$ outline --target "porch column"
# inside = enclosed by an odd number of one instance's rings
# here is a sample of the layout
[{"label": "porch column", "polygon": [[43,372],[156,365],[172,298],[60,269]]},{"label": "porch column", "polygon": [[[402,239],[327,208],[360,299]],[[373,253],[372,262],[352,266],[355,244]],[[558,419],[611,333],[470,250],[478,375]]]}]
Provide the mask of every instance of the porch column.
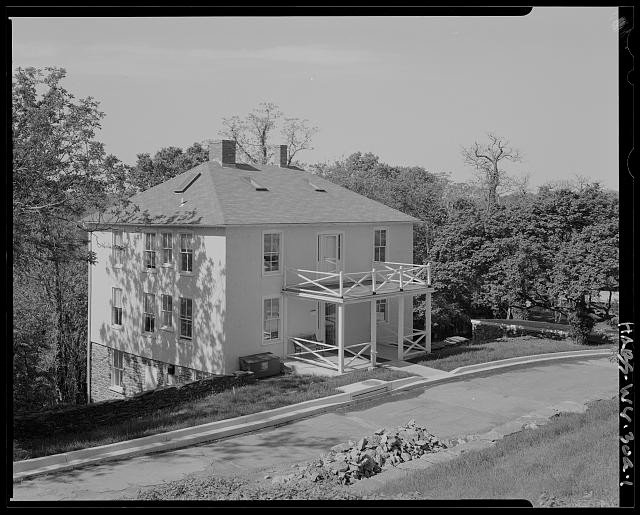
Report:
[{"label": "porch column", "polygon": [[430,353],[431,351],[431,292],[427,292],[425,296],[425,347],[427,352]]},{"label": "porch column", "polygon": [[345,310],[344,304],[338,302],[337,307],[337,327],[338,353],[338,373],[342,374],[344,370],[344,308]]},{"label": "porch column", "polygon": [[397,333],[398,343],[398,360],[404,360],[404,314],[405,300],[404,295],[398,296],[398,329]]},{"label": "porch column", "polygon": [[374,298],[370,303],[370,335],[371,347],[370,351],[371,357],[371,366],[372,368],[376,366],[377,348],[377,320],[376,305],[376,301]]},{"label": "porch column", "polygon": [[287,315],[288,299],[288,295],[284,294],[283,297],[282,322],[283,344],[283,361],[285,360],[288,354],[288,319]]}]

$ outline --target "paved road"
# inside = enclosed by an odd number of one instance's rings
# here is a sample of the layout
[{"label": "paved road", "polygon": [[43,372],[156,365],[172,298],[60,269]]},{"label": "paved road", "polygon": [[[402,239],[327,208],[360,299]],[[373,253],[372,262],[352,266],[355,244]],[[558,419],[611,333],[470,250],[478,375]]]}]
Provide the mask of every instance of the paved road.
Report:
[{"label": "paved road", "polygon": [[261,473],[275,466],[307,460],[326,452],[329,447],[349,439],[356,439],[381,427],[394,427],[412,419],[442,438],[485,433],[524,420],[549,417],[555,411],[580,411],[589,400],[610,398],[616,394],[618,379],[616,366],[605,357],[580,361],[542,364],[470,378],[458,382],[400,393],[380,400],[364,402],[359,405],[310,418],[286,425],[195,447],[91,466],[47,476],[38,477],[13,485],[13,500],[84,500],[133,498],[139,488],[177,479],[191,473],[211,473],[222,475],[241,473]]}]

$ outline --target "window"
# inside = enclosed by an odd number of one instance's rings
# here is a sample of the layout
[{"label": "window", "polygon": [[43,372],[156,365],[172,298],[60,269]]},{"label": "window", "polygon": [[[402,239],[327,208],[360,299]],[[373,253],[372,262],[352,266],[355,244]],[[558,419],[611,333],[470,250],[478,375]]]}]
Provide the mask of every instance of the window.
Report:
[{"label": "window", "polygon": [[162,328],[172,328],[172,296],[163,294],[162,297]]},{"label": "window", "polygon": [[190,339],[192,339],[193,327],[193,322],[192,299],[184,298],[180,298],[180,337]]},{"label": "window", "polygon": [[276,272],[280,271],[280,233],[265,233],[263,236],[263,258],[264,266],[263,270],[265,273]]},{"label": "window", "polygon": [[148,363],[144,367],[145,372],[144,389],[148,390],[157,388],[158,384],[158,368],[152,364]]},{"label": "window", "polygon": [[155,233],[145,233],[145,267],[148,269],[155,269],[156,267]]},{"label": "window", "polygon": [[121,388],[123,385],[123,352],[118,350],[114,349],[112,354],[111,371],[111,386],[113,386]]},{"label": "window", "polygon": [[143,314],[144,320],[144,332],[154,333],[155,329],[155,294],[144,293],[144,310]]},{"label": "window", "polygon": [[172,264],[173,260],[173,248],[172,233],[161,233],[162,243],[162,261],[163,265],[168,265]]},{"label": "window", "polygon": [[115,265],[122,265],[123,249],[123,234],[122,230],[116,230],[114,229],[112,233],[112,254],[113,260]]},{"label": "window", "polygon": [[192,234],[180,234],[180,271],[185,272],[193,272],[193,251]]},{"label": "window", "polygon": [[167,385],[174,385],[176,384],[175,375],[175,365],[169,364],[166,369],[167,377]]},{"label": "window", "polygon": [[269,342],[279,339],[280,329],[279,331],[280,323],[280,297],[270,298],[264,299],[263,310],[263,342]]},{"label": "window", "polygon": [[112,325],[122,326],[122,289],[113,287],[112,290]]},{"label": "window", "polygon": [[386,237],[387,233],[386,229],[374,229],[374,261],[378,262],[382,262],[386,261]]},{"label": "window", "polygon": [[388,322],[388,306],[387,299],[381,299],[376,301],[376,316],[377,322]]}]

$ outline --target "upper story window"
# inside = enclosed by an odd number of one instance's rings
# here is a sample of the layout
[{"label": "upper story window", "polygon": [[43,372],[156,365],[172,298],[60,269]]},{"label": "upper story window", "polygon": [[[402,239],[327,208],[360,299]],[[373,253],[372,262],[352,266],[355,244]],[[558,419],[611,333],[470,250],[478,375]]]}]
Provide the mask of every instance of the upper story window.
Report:
[{"label": "upper story window", "polygon": [[113,287],[112,290],[112,324],[118,326],[122,326],[122,289]]},{"label": "upper story window", "polygon": [[155,329],[155,294],[145,293],[144,296],[143,324],[144,328],[144,332],[154,333]]},{"label": "upper story window", "polygon": [[169,265],[173,263],[173,244],[172,233],[168,232],[161,233],[162,245],[162,265]]},{"label": "upper story window", "polygon": [[386,261],[386,257],[387,251],[386,247],[387,241],[387,229],[374,229],[374,261],[378,262],[382,262]]},{"label": "upper story window", "polygon": [[123,231],[115,229],[112,232],[112,257],[115,265],[121,265],[123,258]]},{"label": "upper story window", "polygon": [[180,338],[192,339],[193,335],[193,303],[192,299],[186,298],[180,298]]},{"label": "upper story window", "polygon": [[156,241],[155,243],[156,233],[145,233],[145,268],[150,269],[156,269]]},{"label": "upper story window", "polygon": [[187,233],[183,233],[179,235],[180,245],[180,272],[193,272],[193,238],[192,234]]},{"label": "upper story window", "polygon": [[277,297],[263,299],[263,343],[272,343],[272,341],[279,340],[280,330],[280,298]]},{"label": "upper story window", "polygon": [[271,233],[263,233],[263,273],[278,273],[281,269],[281,233],[277,232]]}]

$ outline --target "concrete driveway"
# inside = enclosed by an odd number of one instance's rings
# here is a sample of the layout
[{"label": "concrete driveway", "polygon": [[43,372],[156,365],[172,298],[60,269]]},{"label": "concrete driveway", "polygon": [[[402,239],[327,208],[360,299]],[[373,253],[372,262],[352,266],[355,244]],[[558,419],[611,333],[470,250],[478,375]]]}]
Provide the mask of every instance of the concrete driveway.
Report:
[{"label": "concrete driveway", "polygon": [[547,418],[557,411],[583,411],[585,403],[592,400],[610,398],[616,394],[618,386],[617,366],[604,357],[571,362],[544,363],[494,373],[423,389],[418,389],[385,397],[381,400],[365,401],[358,405],[254,433],[189,448],[86,467],[53,475],[33,478],[13,485],[13,500],[85,500],[134,498],[139,488],[178,479],[190,473],[237,474],[261,474],[276,466],[308,460],[325,452],[333,445],[351,439],[356,439],[381,427],[395,427],[412,419],[442,438],[485,433],[497,429],[496,435],[501,436],[499,427],[510,427],[523,421]]}]

